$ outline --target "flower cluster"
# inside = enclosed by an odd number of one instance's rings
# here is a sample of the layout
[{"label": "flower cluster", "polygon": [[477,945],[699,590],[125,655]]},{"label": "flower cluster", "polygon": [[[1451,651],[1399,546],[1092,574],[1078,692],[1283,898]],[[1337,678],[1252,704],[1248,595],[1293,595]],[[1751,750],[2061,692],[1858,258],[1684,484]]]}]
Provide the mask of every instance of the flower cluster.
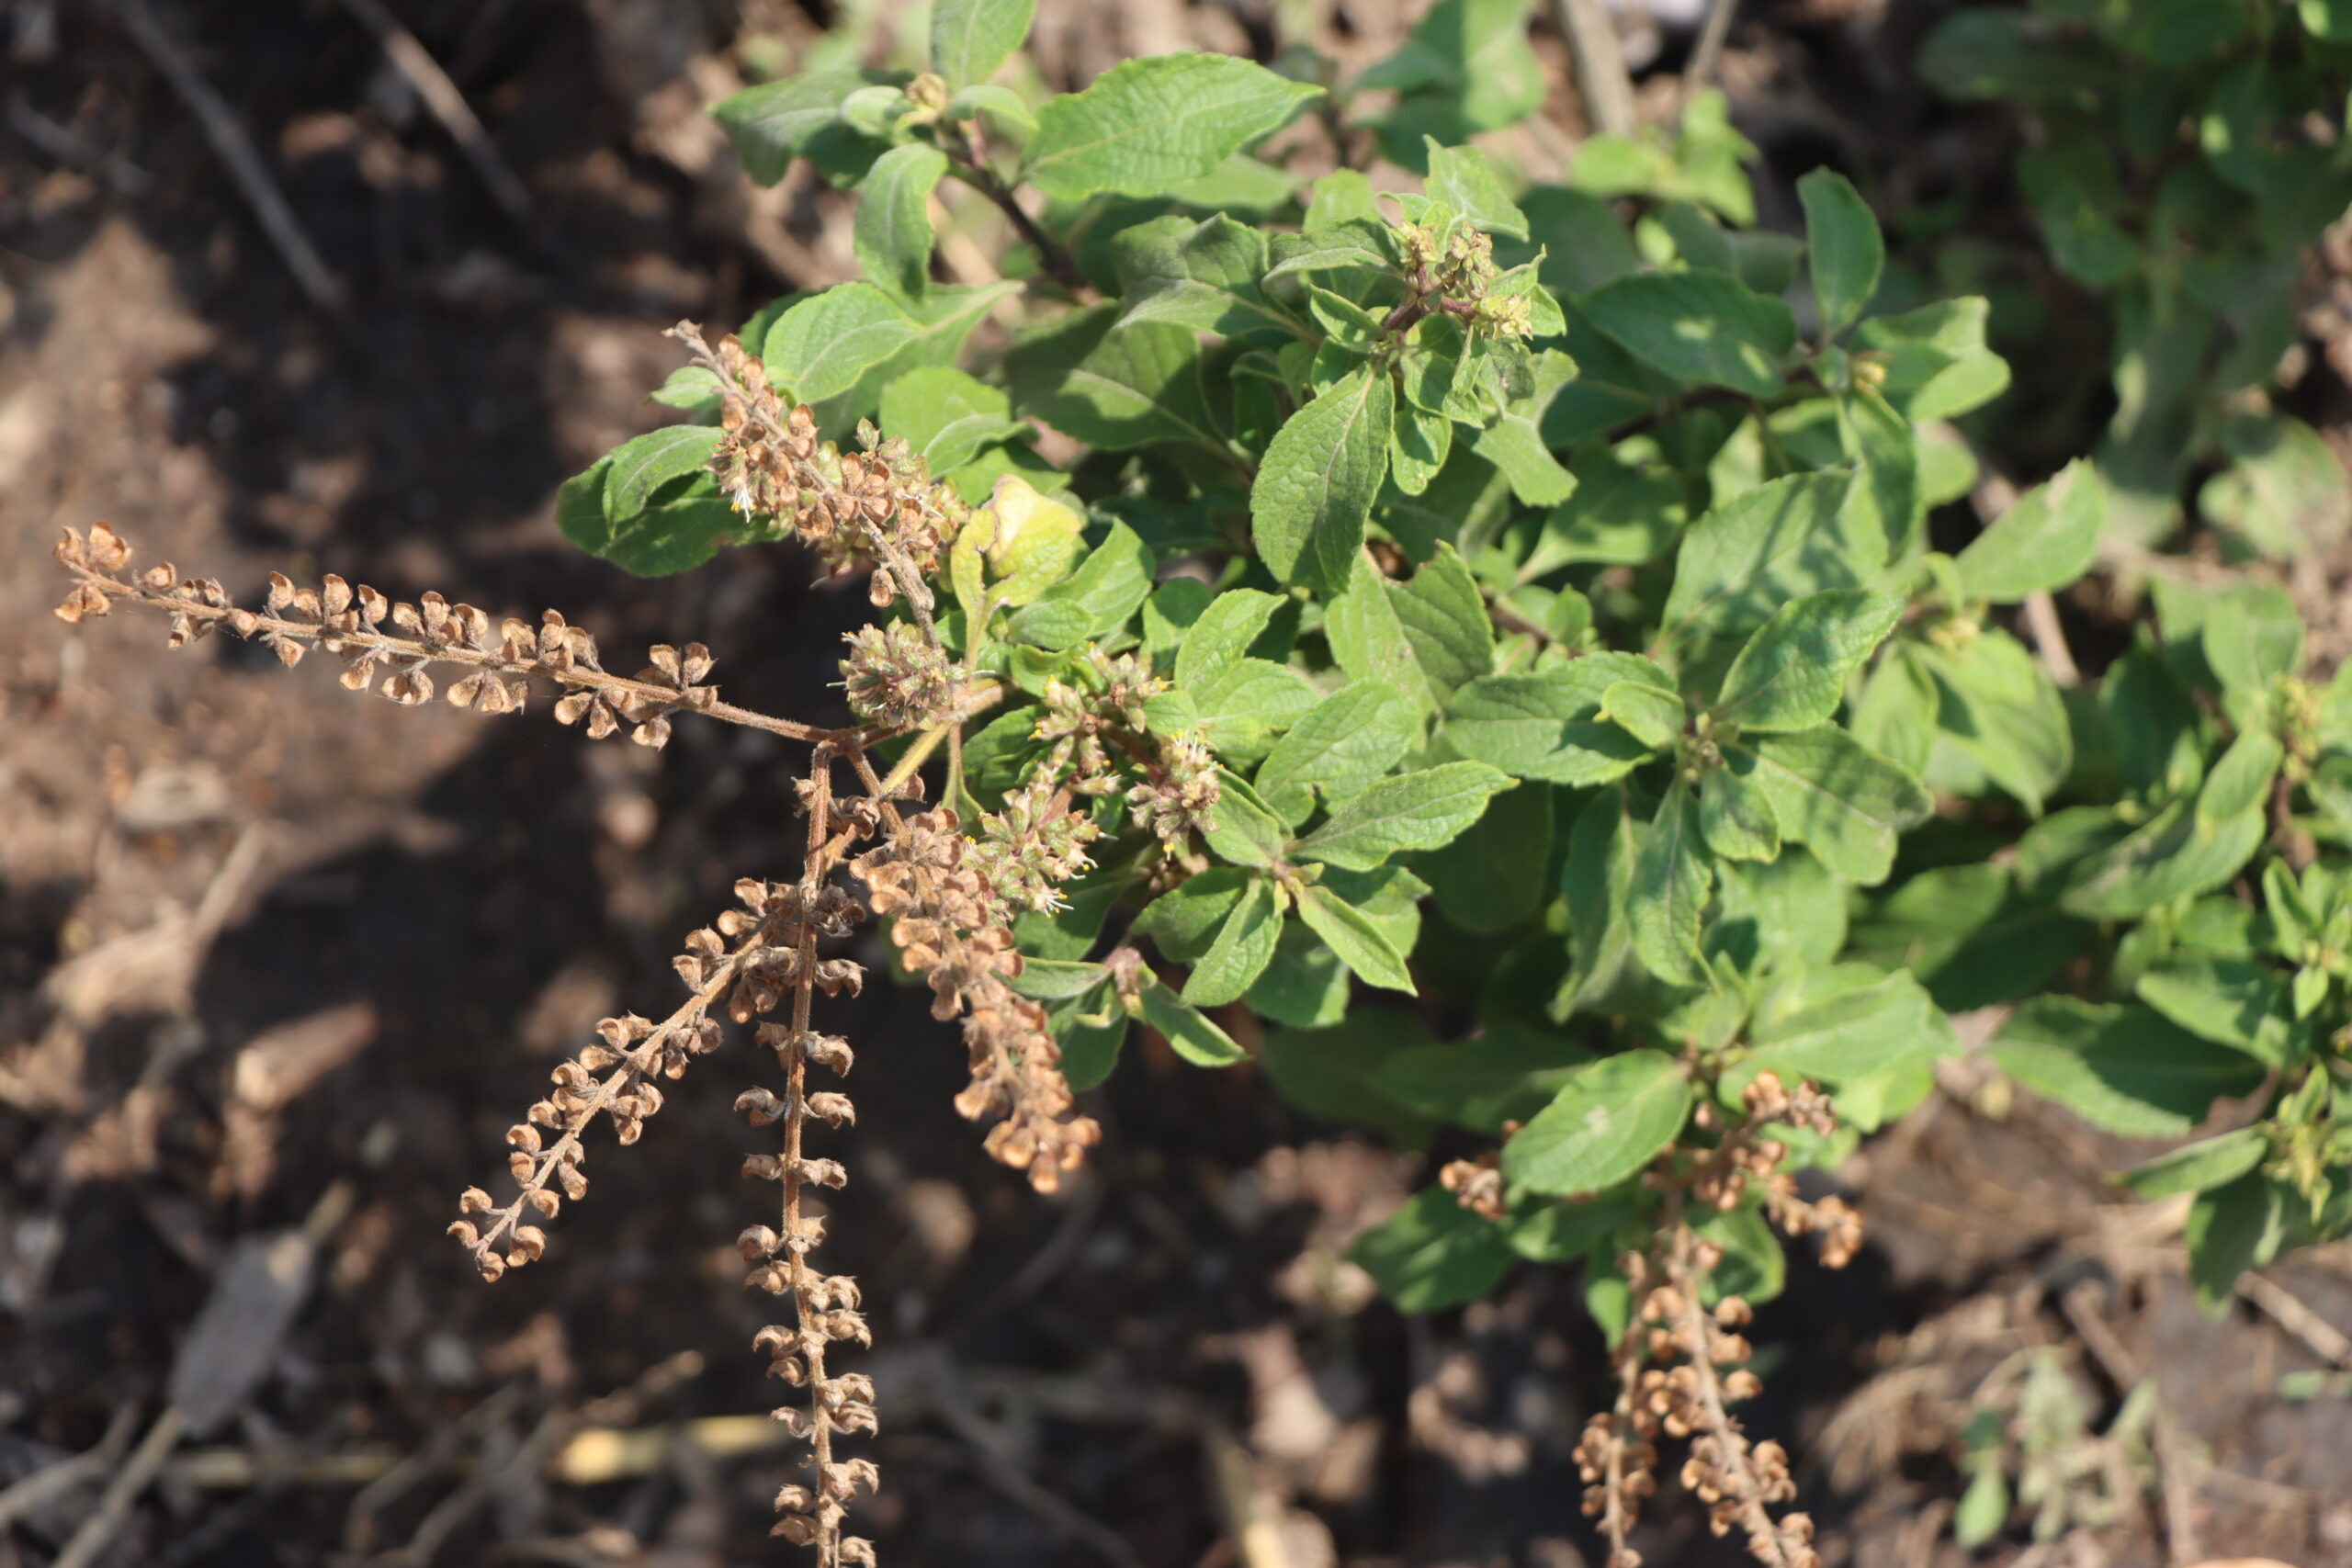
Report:
[{"label": "flower cluster", "polygon": [[837,572],[870,563],[874,604],[883,607],[903,594],[927,631],[932,597],[926,583],[967,513],[952,489],[932,482],[926,463],[902,440],[883,440],[869,423],[860,426],[861,450],[844,453],[819,438],[812,412],[805,405],[788,406],[769,383],[764,365],[729,333],[713,349],[692,322],[682,322],[672,332],[721,383],[721,439],[708,462],[710,470],[737,510],[791,530]]},{"label": "flower cluster", "polygon": [[1501,272],[1494,260],[1492,237],[1467,224],[1455,224],[1448,233],[1430,222],[1399,225],[1395,231],[1417,309],[1410,312],[1411,321],[1434,311],[1451,315],[1470,329],[1531,339],[1534,332],[1530,307],[1523,298],[1491,291]]},{"label": "flower cluster", "polygon": [[1153,673],[1148,661],[1132,653],[1113,656],[1095,649],[1075,682],[1049,681],[1040,700],[1043,712],[1035,734],[1054,745],[1032,775],[1050,777],[1080,794],[1102,795],[1115,789],[1121,759],[1142,777],[1126,791],[1126,800],[1137,824],[1151,830],[1171,852],[1205,826],[1220,796],[1216,758],[1205,741],[1194,734],[1160,735],[1151,731],[1145,704],[1170,689],[1167,682]]},{"label": "flower cluster", "polygon": [[594,739],[626,729],[638,743],[659,749],[671,738],[671,716],[688,711],[799,739],[818,738],[825,732],[720,703],[715,686],[704,683],[714,660],[702,644],[651,649],[649,666],[628,679],[604,670],[593,637],[550,608],[537,625],[507,617],[493,633],[488,614],[428,592],[412,604],[329,573],[315,590],[272,572],[263,611],[241,608],[216,579],[181,579],[168,561],[129,577],[131,547],[102,522],[85,538],[67,527],[54,553],[78,581],[56,613],[70,623],[105,615],[119,601],[145,604],[167,614],[170,646],[183,647],[219,630],[265,645],[290,668],[315,648],[342,660],[341,684],[356,693],[372,689],[404,707],[429,702],[437,690],[429,668],[437,663],[462,669],[443,693],[452,705],[491,715],[518,712],[526,705],[529,676],[544,677],[566,690],[554,707],[560,723],[581,722]]},{"label": "flower cluster", "polygon": [[1022,961],[1008,926],[1009,911],[952,809],[941,807],[906,818],[887,842],[856,862],[876,915],[896,915],[891,935],[909,971],[924,975],[934,994],[933,1015],[943,1020],[963,1016],[971,1079],[955,1103],[968,1119],[1001,1116],[985,1144],[992,1157],[1026,1172],[1039,1191],[1054,1191],[1100,1137],[1100,1125],[1077,1111],[1043,1008],[1013,991],[1009,982],[1021,972]]},{"label": "flower cluster", "polygon": [[954,714],[963,685],[963,670],[936,643],[922,635],[919,628],[903,621],[884,626],[867,626],[844,637],[851,652],[841,663],[849,705],[859,719],[890,729],[918,729],[942,721]]}]

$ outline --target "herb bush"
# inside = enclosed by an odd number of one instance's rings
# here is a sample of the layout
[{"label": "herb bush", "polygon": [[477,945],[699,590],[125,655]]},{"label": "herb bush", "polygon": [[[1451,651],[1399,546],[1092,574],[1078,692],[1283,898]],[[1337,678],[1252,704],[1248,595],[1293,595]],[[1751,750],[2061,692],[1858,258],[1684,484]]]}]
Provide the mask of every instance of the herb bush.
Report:
[{"label": "herb bush", "polygon": [[[2217,1309],[2243,1270],[2352,1229],[2346,1042],[2352,963],[2352,685],[2305,682],[2302,628],[2278,589],[2163,577],[2094,680],[2079,680],[2049,604],[2097,564],[2120,491],[2143,492],[2130,429],[1977,529],[1947,523],[1980,470],[1961,421],[2007,387],[1977,297],[1876,311],[1885,249],[1872,209],[1836,172],[1802,179],[1803,239],[1762,231],[1721,97],[1695,96],[1677,134],[1588,141],[1566,186],[1531,186],[1461,139],[1525,114],[1522,6],[1442,0],[1400,53],[1340,88],[1214,54],[1137,59],[1040,104],[994,82],[1028,29],[1028,0],[940,0],[927,73],[829,69],[753,88],[716,106],[756,180],[801,160],[857,195],[858,281],[776,301],[714,346],[682,324],[694,360],[655,394],[684,420],[629,442],[563,488],[558,518],[581,547],[641,574],[699,568],[723,549],[799,538],[835,573],[869,572],[882,619],[854,635],[842,669],[856,725],[830,730],[720,704],[698,644],[624,680],[560,616],[492,637],[480,611],[277,582],[260,614],[165,566],[135,578],[112,531],[66,541],[74,620],[130,600],[169,609],[176,642],[216,629],[343,658],[347,684],[426,701],[435,661],[466,666],[451,700],[501,713],[551,680],[560,719],[659,746],[675,716],[756,724],[810,743],[800,882],[740,886],[744,907],[688,941],[678,1013],[611,1021],[514,1134],[516,1201],[468,1192],[458,1233],[492,1277],[546,1245],[532,1218],[584,1191],[580,1136],[601,1113],[630,1142],[727,1011],[762,1026],[787,1080],[737,1103],[786,1141],[745,1171],[783,1184],[782,1224],[743,1233],[752,1282],[795,1303],[761,1345],[809,1407],[780,1413],[814,1443],[813,1483],[785,1487],[778,1529],[831,1563],[871,1560],[842,1522],[874,1468],[832,1448],[874,1420],[865,1379],[826,1371],[827,1348],[870,1337],[852,1282],[816,1273],[801,1191],[847,1176],[802,1150],[809,1122],[848,1122],[847,1100],[802,1089],[808,1066],[847,1070],[849,1043],[813,1031],[811,994],[855,988],[858,966],[820,950],[870,913],[965,1031],[991,1152],[1051,1189],[1101,1134],[1071,1100],[1111,1075],[1137,1024],[1205,1071],[1249,1064],[1305,1111],[1421,1149],[1440,1136],[1473,1146],[1351,1254],[1408,1312],[1471,1300],[1521,1263],[1577,1266],[1623,1388],[1577,1451],[1615,1564],[1669,1441],[1687,1485],[1766,1563],[1815,1562],[1784,1452],[1746,1435],[1732,1407],[1758,1387],[1743,1327],[1801,1237],[1834,1267],[1860,1246],[1860,1213],[1834,1180],[1859,1142],[1923,1100],[1964,1012],[1999,1021],[1988,1051],[2008,1078],[2109,1132],[2181,1141],[2119,1179],[2149,1198],[2185,1194],[2193,1285]],[[2185,203],[2252,202],[2245,254],[2187,265],[2096,202],[2051,235],[2063,266],[2120,292],[2128,365],[2185,312],[2205,324],[2165,385],[2186,396],[2255,385],[2276,355],[2276,319],[2245,322],[2224,374],[2202,268],[2263,267],[2312,230],[2301,150],[2248,162],[2234,130],[2165,175],[2152,225]],[[2086,18],[2109,46],[2196,54],[2208,124],[2300,112],[2338,16],[2306,0],[2301,72]],[[1964,15],[1944,35],[1943,79],[2089,115],[2072,58],[2025,48],[2033,18]],[[1001,283],[938,282],[930,197],[948,179],[994,201],[1020,237]],[[1305,112],[1424,170],[1421,190],[1385,192],[1348,167],[1306,181],[1261,148]],[[2243,453],[2202,504],[2256,542],[2295,524]],[[2028,169],[2031,189],[2108,193],[2072,136]],[[1962,1533],[1989,1536],[2007,1511],[1995,1442]]]},{"label": "herb bush", "polygon": [[[1951,15],[1927,38],[1917,60],[1922,76],[1951,98],[2004,102],[2026,115],[2029,135],[2014,173],[2058,276],[2105,303],[2113,358],[2112,414],[2096,454],[2109,491],[2109,549],[2159,545],[2177,531],[2192,496],[2194,517],[2237,549],[2281,559],[2338,542],[2352,526],[2352,487],[2312,425],[2276,405],[2275,383],[2300,363],[2297,300],[2312,242],[2352,206],[2352,139],[2345,107],[2352,70],[2352,6],[2335,0],[2283,4],[2128,5],[2091,0],[2041,0],[2021,9],[1973,6]],[[2014,264],[1974,241],[1953,266],[1990,271],[2021,295],[2031,293]],[[2020,298],[2020,315],[2050,307]]]}]

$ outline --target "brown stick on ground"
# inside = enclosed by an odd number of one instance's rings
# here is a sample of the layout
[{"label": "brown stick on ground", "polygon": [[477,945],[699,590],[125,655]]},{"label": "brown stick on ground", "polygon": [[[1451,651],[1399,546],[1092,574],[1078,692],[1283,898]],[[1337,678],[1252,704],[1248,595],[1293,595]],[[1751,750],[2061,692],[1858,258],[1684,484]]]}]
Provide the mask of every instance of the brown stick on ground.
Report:
[{"label": "brown stick on ground", "polygon": [[138,46],[157,67],[198,121],[199,127],[247,201],[262,229],[313,305],[331,311],[340,312],[345,304],[342,286],[313,247],[229,105],[205,78],[141,0],[104,0]]},{"label": "brown stick on ground", "polygon": [[373,35],[394,66],[416,91],[430,111],[456,142],[496,203],[518,227],[534,230],[537,218],[528,193],[508,165],[458,88],[416,37],[405,28],[379,0],[339,0],[346,11]]}]

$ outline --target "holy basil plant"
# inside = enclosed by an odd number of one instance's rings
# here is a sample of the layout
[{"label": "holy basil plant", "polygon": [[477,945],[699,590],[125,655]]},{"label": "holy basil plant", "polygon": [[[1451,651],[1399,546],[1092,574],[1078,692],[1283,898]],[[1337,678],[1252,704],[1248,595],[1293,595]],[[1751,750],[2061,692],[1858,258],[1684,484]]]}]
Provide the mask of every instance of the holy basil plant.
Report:
[{"label": "holy basil plant", "polygon": [[[1812,1179],[1930,1093],[1961,1011],[1996,1021],[1991,1056],[2015,1082],[2115,1133],[2184,1143],[2127,1174],[2142,1193],[2195,1192],[2188,1241],[2207,1299],[2283,1248],[2352,1231],[2345,1033],[2352,1000],[2352,689],[2304,684],[2301,626],[2276,591],[2157,578],[2152,615],[2094,683],[2029,637],[2022,611],[2093,569],[2109,503],[2098,469],[2072,463],[1982,528],[1948,510],[1979,478],[1962,420],[2007,387],[1981,298],[1875,310],[1886,254],[1871,206],[1836,172],[1800,180],[1802,235],[1756,230],[1741,142],[1713,95],[1696,96],[1678,134],[1589,142],[1566,184],[1536,184],[1461,139],[1528,113],[1523,6],[1442,0],[1399,53],[1350,83],[1205,53],[1136,59],[1039,103],[995,80],[1028,28],[1026,0],[939,0],[926,73],[828,69],[752,88],[716,107],[752,178],[774,182],[797,159],[856,197],[857,280],[778,300],[738,327],[741,352],[805,418],[815,463],[934,480],[921,554],[880,588],[909,671],[989,700],[905,708],[964,823],[1069,823],[1067,842],[1032,861],[1015,987],[1042,1007],[1074,1090],[1108,1077],[1139,1024],[1204,1069],[1250,1068],[1306,1111],[1415,1148],[1467,1150],[1353,1255],[1409,1311],[1463,1303],[1522,1264],[1575,1264],[1629,1389],[1584,1456],[1620,1546],[1647,1415],[1631,1391],[1679,1358],[1693,1387],[1734,1400],[1751,1389],[1739,1314],[1781,1288],[1787,1237],[1811,1232],[1834,1263],[1853,1252],[1855,1211]],[[655,394],[685,420],[629,442],[564,488],[560,521],[581,547],[638,572],[667,572],[795,531],[728,467],[738,406],[707,363]],[[1735,1524],[1792,1562],[1809,1551],[1773,1446],[1743,1439],[1710,1404]],[[955,187],[1009,234],[1003,282],[942,282],[933,224]],[[1413,171],[1388,189],[1354,169],[1300,173],[1303,115]],[[2223,130],[2272,101],[2239,84],[2210,111]]]}]

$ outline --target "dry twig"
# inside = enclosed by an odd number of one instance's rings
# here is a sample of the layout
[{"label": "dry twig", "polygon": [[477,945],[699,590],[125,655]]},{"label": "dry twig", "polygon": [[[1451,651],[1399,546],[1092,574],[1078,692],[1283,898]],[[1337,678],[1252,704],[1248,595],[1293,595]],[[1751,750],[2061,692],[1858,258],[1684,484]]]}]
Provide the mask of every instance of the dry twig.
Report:
[{"label": "dry twig", "polygon": [[186,104],[254,212],[264,231],[314,306],[339,312],[344,305],[343,288],[311,244],[232,109],[141,0],[103,0]]}]

